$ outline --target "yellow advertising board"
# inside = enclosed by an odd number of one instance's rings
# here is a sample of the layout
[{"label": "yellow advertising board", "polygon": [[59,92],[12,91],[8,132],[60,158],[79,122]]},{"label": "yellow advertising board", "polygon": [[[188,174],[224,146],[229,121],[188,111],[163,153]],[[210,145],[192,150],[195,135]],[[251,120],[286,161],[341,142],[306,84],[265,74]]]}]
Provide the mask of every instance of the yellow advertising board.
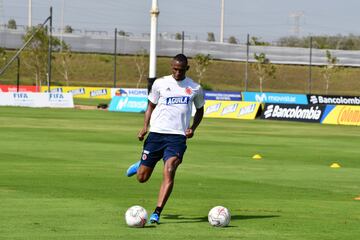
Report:
[{"label": "yellow advertising board", "polygon": [[[74,98],[90,98],[95,99],[93,98],[100,99],[111,99],[111,88],[93,87],[80,87],[82,86],[76,87],[55,86],[51,86],[50,91],[53,92],[72,93]],[[49,87],[41,87],[41,92],[47,92],[48,88]]]},{"label": "yellow advertising board", "polygon": [[204,117],[213,118],[221,118],[244,119],[255,119],[257,113],[261,103],[255,102],[230,101],[207,100],[204,109]]},{"label": "yellow advertising board", "polygon": [[360,106],[344,105],[327,105],[325,113],[326,114],[323,118],[322,123],[325,124],[332,124],[347,125],[351,125],[360,126]]}]

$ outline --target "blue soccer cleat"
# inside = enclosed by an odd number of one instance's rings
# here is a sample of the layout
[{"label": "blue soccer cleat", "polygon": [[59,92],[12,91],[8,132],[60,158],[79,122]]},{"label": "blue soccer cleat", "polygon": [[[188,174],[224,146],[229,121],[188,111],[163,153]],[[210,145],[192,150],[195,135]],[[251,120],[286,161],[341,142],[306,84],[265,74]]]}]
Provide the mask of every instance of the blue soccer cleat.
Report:
[{"label": "blue soccer cleat", "polygon": [[136,174],[138,169],[140,165],[140,161],[137,162],[133,164],[128,168],[126,172],[126,176],[130,177]]},{"label": "blue soccer cleat", "polygon": [[150,224],[157,223],[155,224],[160,224],[160,218],[158,214],[157,213],[153,213],[150,217],[149,222]]}]

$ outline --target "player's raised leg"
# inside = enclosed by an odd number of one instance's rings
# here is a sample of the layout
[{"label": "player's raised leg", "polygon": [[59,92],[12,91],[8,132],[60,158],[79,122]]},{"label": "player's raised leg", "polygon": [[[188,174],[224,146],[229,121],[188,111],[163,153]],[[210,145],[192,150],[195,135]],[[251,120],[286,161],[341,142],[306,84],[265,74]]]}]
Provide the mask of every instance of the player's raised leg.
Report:
[{"label": "player's raised leg", "polygon": [[129,178],[130,177],[136,174],[140,165],[141,161],[139,161],[133,164],[127,169],[126,174]]}]

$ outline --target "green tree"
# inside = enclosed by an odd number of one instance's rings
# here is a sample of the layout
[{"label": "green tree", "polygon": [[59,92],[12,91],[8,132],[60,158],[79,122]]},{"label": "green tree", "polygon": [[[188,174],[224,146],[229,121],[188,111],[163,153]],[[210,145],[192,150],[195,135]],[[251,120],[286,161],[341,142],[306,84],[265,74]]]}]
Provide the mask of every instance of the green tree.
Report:
[{"label": "green tree", "polygon": [[7,60],[7,56],[6,52],[4,48],[0,48],[0,66],[2,66]]},{"label": "green tree", "polygon": [[237,39],[233,36],[230,36],[228,40],[228,43],[233,44],[238,44],[238,43]]},{"label": "green tree", "polygon": [[126,32],[122,30],[121,30],[119,31],[118,32],[119,37],[120,36],[125,36],[123,37],[127,36]]},{"label": "green tree", "polygon": [[259,91],[262,92],[263,92],[263,85],[264,81],[268,78],[272,78],[275,79],[276,69],[275,67],[266,56],[265,53],[260,53],[258,56],[255,52],[254,54],[254,57],[256,61],[256,62],[251,64],[251,66],[255,72],[256,75],[259,80]]},{"label": "green tree", "polygon": [[142,81],[146,73],[146,69],[148,69],[148,60],[149,56],[146,49],[141,49],[135,54],[135,58],[134,59],[137,69],[139,76],[136,86],[136,88],[139,88]]},{"label": "green tree", "polygon": [[17,25],[15,19],[10,19],[8,22],[8,29],[17,29]]},{"label": "green tree", "polygon": [[64,28],[64,33],[73,33],[74,30],[70,25],[66,25]]},{"label": "green tree", "polygon": [[254,36],[252,37],[251,37],[250,41],[250,45],[261,46],[269,46],[270,44],[270,43],[262,41],[260,41],[260,38]]},{"label": "green tree", "polygon": [[[44,83],[46,83],[47,77],[48,53],[49,36],[47,34],[47,28],[40,28],[40,26],[36,26],[38,27],[33,27],[28,29],[26,33],[23,37],[23,43],[27,42],[30,37],[35,33],[34,37],[24,52],[25,61],[23,61],[25,65],[29,67],[30,70],[34,72],[35,82],[36,86],[40,86]],[[54,36],[51,40],[52,41],[52,45],[55,50],[59,48],[60,44],[60,40]]]},{"label": "green tree", "polygon": [[180,33],[176,33],[175,36],[175,40],[182,40],[182,34]]},{"label": "green tree", "polygon": [[61,42],[60,43],[60,49],[61,49],[58,54],[58,58],[55,59],[56,66],[55,68],[63,77],[65,81],[67,86],[69,86],[70,75],[71,69],[71,62],[72,56],[71,47],[63,41]]},{"label": "green tree", "polygon": [[195,71],[196,71],[199,84],[202,84],[202,80],[207,69],[211,62],[211,58],[209,54],[205,55],[203,54],[196,54],[193,59],[195,63]]},{"label": "green tree", "polygon": [[207,41],[210,42],[215,42],[215,36],[213,32],[209,32],[207,33],[208,37],[207,35]]},{"label": "green tree", "polygon": [[326,58],[327,64],[323,67],[322,72],[322,74],[325,80],[326,85],[325,86],[325,90],[327,95],[328,93],[329,86],[330,80],[331,80],[333,75],[340,70],[340,67],[338,66],[337,65],[339,61],[337,58],[338,57],[333,56],[329,50],[326,50]]}]

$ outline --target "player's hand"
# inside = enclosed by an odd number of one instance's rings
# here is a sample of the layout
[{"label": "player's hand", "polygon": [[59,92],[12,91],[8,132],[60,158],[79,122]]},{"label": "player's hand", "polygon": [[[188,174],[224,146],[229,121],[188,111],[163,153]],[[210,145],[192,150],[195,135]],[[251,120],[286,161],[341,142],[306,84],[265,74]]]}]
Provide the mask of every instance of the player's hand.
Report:
[{"label": "player's hand", "polygon": [[185,134],[187,138],[192,138],[194,134],[194,133],[193,129],[189,128],[187,130],[186,128]]},{"label": "player's hand", "polygon": [[146,128],[142,128],[139,132],[137,138],[138,136],[139,141],[143,141],[144,138],[147,133],[147,129]]}]

